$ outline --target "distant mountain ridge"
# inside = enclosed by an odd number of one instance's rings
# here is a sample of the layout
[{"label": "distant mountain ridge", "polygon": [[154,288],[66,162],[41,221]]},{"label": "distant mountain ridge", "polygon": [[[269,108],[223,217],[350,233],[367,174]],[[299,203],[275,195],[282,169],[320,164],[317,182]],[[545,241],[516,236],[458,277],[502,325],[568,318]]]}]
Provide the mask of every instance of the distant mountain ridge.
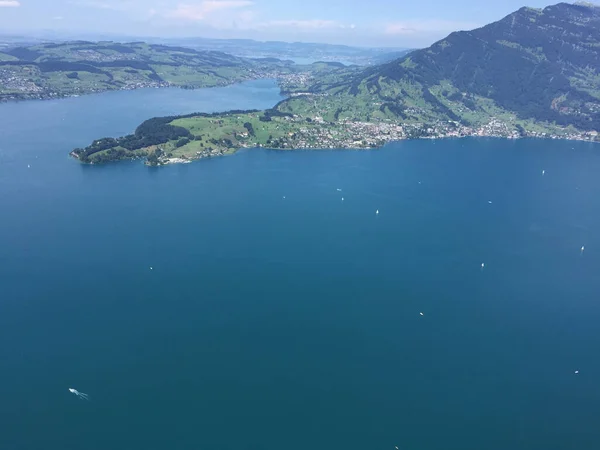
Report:
[{"label": "distant mountain ridge", "polygon": [[359,47],[337,44],[301,42],[266,41],[258,41],[250,39],[220,39],[198,38],[181,38],[177,39],[165,39],[161,40],[168,45],[182,45],[199,50],[219,50],[234,55],[252,58],[261,57],[275,57],[281,59],[293,59],[339,61],[360,65],[375,64],[392,60],[392,53],[397,53],[398,57],[407,51],[403,48]]},{"label": "distant mountain ridge", "polygon": [[[306,42],[262,41],[247,39],[227,39],[192,37],[183,37],[177,38],[123,35],[117,34],[113,35],[93,34],[87,33],[84,41],[93,42],[103,41],[124,42],[132,44],[146,43],[156,45],[165,45],[171,47],[185,47],[201,51],[219,51],[240,57],[257,58],[300,59],[304,61],[315,61],[320,60],[341,62],[360,65],[371,65],[389,61],[402,56],[407,51],[403,48],[397,47],[356,47],[348,45]],[[29,36],[12,36],[3,34],[0,29],[0,52],[5,45],[11,48],[18,46],[28,46],[47,43],[62,43],[82,41],[82,35],[64,34],[53,32],[43,32],[37,38]]]}]

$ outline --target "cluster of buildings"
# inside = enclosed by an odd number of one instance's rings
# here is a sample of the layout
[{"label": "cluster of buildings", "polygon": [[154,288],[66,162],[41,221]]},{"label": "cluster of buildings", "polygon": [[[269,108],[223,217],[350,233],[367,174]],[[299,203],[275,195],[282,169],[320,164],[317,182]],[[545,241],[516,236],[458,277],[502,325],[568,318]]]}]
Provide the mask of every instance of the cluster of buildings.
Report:
[{"label": "cluster of buildings", "polygon": [[302,126],[292,135],[279,140],[280,147],[285,148],[368,148],[380,146],[389,141],[398,140],[406,138],[404,128],[400,125],[392,123],[382,123],[351,121],[345,121],[337,122],[332,125],[323,121],[322,117],[315,117],[311,126]]},{"label": "cluster of buildings", "polygon": [[28,93],[35,94],[43,91],[43,88],[39,86],[34,82],[32,81],[31,76],[36,76],[33,70],[27,70],[30,68],[15,67],[9,66],[0,67],[0,86],[6,91],[18,93],[17,96],[21,93]]},{"label": "cluster of buildings", "polygon": [[[281,118],[276,122],[271,122],[277,130],[285,129],[286,133],[270,140],[266,142],[258,142],[248,137],[247,133],[236,133],[237,142],[233,144],[245,148],[257,146],[261,147],[285,149],[326,149],[349,148],[372,148],[381,146],[388,142],[414,138],[424,138],[428,139],[471,136],[513,138],[531,137],[594,141],[600,141],[600,135],[594,131],[589,132],[567,131],[553,133],[519,130],[515,125],[494,117],[485,125],[473,127],[463,125],[455,121],[440,121],[430,124],[420,123],[370,122],[346,120],[335,122],[329,122],[320,117],[311,118],[310,122],[299,116]],[[196,158],[222,155],[231,149],[223,145],[197,152]]]},{"label": "cluster of buildings", "polygon": [[105,62],[111,62],[125,60],[136,60],[140,59],[139,55],[133,52],[131,53],[126,53],[116,52],[112,54],[105,54],[95,50],[75,49],[70,51],[68,57],[75,60],[80,61]]},{"label": "cluster of buildings", "polygon": [[468,136],[491,137],[518,138],[523,136],[521,132],[516,128],[514,124],[510,124],[496,118],[491,118],[488,123],[480,126],[467,126],[455,121],[439,121],[432,124],[413,124],[407,127],[407,137],[437,138],[452,137],[464,137]]},{"label": "cluster of buildings", "polygon": [[[442,123],[434,127],[431,133],[431,137],[461,137],[470,136],[491,137],[514,138],[526,137],[559,139],[589,141],[596,141],[600,140],[596,131],[580,131],[567,128],[563,129],[557,128],[554,132],[546,131],[527,130],[522,128],[519,129],[514,123],[508,123],[497,118],[491,118],[487,124],[475,127],[466,126],[462,125],[457,122]],[[427,129],[428,133],[431,130]]]},{"label": "cluster of buildings", "polygon": [[497,118],[493,118],[485,125],[473,127],[463,125],[454,121],[441,121],[431,124],[418,123],[408,124],[403,124],[392,122],[366,122],[346,120],[332,123],[324,121],[321,117],[315,117],[310,124],[306,124],[306,120],[295,117],[285,119],[291,123],[295,121],[300,122],[297,128],[292,126],[288,134],[272,141],[266,145],[278,148],[298,149],[311,148],[369,148],[381,146],[387,142],[413,138],[438,138],[474,136],[512,138],[531,137],[594,141],[600,141],[600,135],[595,131],[586,132],[563,130],[554,133],[520,130],[513,124],[507,123]]},{"label": "cluster of buildings", "polygon": [[38,68],[23,66],[5,66],[0,68],[0,101],[12,100],[35,99],[39,100],[104,92],[108,90],[129,90],[145,88],[168,87],[171,83],[146,79],[134,74],[124,76],[118,80],[107,83],[74,79],[66,86],[52,86],[39,72]]},{"label": "cluster of buildings", "polygon": [[[563,134],[554,134],[543,132],[528,132],[494,117],[483,126],[469,127],[454,121],[441,121],[431,124],[420,123],[370,122],[346,120],[335,122],[324,121],[322,117],[314,117],[308,120],[299,116],[279,118],[268,123],[273,127],[273,131],[278,130],[277,137],[271,138],[266,142],[259,142],[245,131],[236,132],[230,139],[223,139],[214,143],[214,147],[206,147],[192,155],[176,157],[169,153],[159,156],[158,164],[188,163],[192,160],[223,155],[240,148],[262,147],[284,149],[307,149],[372,148],[381,146],[388,142],[414,138],[424,138],[428,139],[472,136],[514,138],[524,137],[555,138],[592,141],[600,141],[599,132],[570,132],[565,130]],[[220,123],[219,119],[213,123]]]},{"label": "cluster of buildings", "polygon": [[211,157],[216,156],[221,156],[225,154],[226,153],[225,149],[219,148],[209,148],[203,149],[201,151],[197,151],[196,154],[197,158]]},{"label": "cluster of buildings", "polygon": [[[200,87],[195,83],[183,87],[181,83],[151,80],[140,74],[134,73],[120,72],[114,81],[109,81],[108,83],[75,79],[70,80],[70,83],[53,86],[46,80],[37,67],[29,66],[7,66],[0,66],[0,100],[43,99],[94,93],[117,89],[127,90],[152,87],[167,87],[171,86],[194,88]],[[282,90],[297,88],[297,86],[308,84],[312,76],[308,73],[291,73],[284,69],[274,69],[270,67],[254,68],[245,71],[240,71],[240,76],[216,80],[215,86],[223,86],[245,80],[270,78],[277,79]],[[137,53],[130,54],[108,55],[92,50],[72,50],[73,56],[80,60],[99,62],[110,62],[116,60],[130,59],[134,60],[138,58]]]},{"label": "cluster of buildings", "polygon": [[276,79],[283,93],[289,93],[301,86],[308,86],[313,77],[311,73],[307,72],[302,72],[292,73],[281,71],[265,71],[262,77]]}]

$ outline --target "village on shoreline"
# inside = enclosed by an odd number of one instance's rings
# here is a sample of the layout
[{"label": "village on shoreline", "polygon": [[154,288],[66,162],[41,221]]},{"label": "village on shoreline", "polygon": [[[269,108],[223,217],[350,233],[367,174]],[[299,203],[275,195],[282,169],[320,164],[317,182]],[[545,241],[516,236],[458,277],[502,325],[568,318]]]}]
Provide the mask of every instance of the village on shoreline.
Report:
[{"label": "village on shoreline", "polygon": [[[248,138],[247,132],[237,135],[239,147],[218,146],[199,151],[194,155],[173,157],[164,152],[158,159],[159,165],[186,163],[199,159],[227,155],[243,148],[266,148],[276,150],[283,150],[376,149],[392,142],[413,139],[435,139],[480,137],[514,139],[527,138],[550,139],[558,139],[575,141],[600,142],[600,135],[597,131],[584,132],[573,130],[564,130],[560,133],[543,131],[527,131],[523,129],[517,129],[514,125],[492,118],[488,124],[477,127],[466,126],[454,121],[438,122],[434,124],[403,124],[388,122],[365,122],[345,120],[336,123],[326,122],[320,117],[316,117],[311,121],[322,126],[313,127],[298,127],[297,131],[270,143],[267,145]],[[305,120],[298,117],[285,117],[289,122]]]}]

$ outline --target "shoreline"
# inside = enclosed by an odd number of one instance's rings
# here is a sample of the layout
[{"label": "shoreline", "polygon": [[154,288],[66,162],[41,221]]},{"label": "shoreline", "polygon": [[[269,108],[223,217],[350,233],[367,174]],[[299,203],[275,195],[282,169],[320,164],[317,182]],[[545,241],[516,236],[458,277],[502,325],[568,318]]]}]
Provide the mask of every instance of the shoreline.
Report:
[{"label": "shoreline", "polygon": [[[181,158],[179,157],[162,159],[159,164],[149,164],[146,160],[143,164],[149,167],[159,167],[180,164],[187,164],[206,159],[234,155],[237,151],[259,149],[284,152],[305,151],[362,151],[379,150],[391,144],[407,141],[414,141],[423,140],[438,141],[456,139],[482,138],[489,139],[520,140],[526,139],[547,140],[571,142],[581,142],[593,144],[600,144],[600,141],[596,141],[587,139],[577,139],[554,136],[549,137],[529,136],[512,137],[493,135],[465,135],[463,136],[416,137],[409,137],[401,139],[395,139],[387,141],[381,145],[375,146],[321,147],[278,148],[259,145],[255,146],[246,146],[212,155],[197,156],[188,158]],[[104,164],[91,162],[91,163],[80,162],[81,164],[102,166]],[[122,159],[131,161],[143,158],[137,157]],[[70,155],[79,161],[79,156],[71,152]]]},{"label": "shoreline", "polygon": [[[147,165],[152,166],[188,163],[192,161],[234,153],[242,148],[265,148],[275,150],[353,150],[381,148],[389,143],[413,139],[440,139],[474,137],[514,139],[529,138],[589,142],[600,142],[600,134],[597,130],[581,131],[568,126],[564,128],[553,124],[494,116],[482,117],[476,125],[468,125],[452,120],[436,120],[429,122],[413,122],[407,123],[390,119],[378,119],[367,121],[346,119],[328,121],[319,116],[311,117],[277,110],[278,105],[293,98],[293,93],[268,110],[234,110],[210,114],[196,113],[148,119],[140,125],[146,124],[146,129],[137,137],[130,135],[117,138],[104,138],[94,141],[88,147],[71,150],[70,155],[85,164],[101,164],[105,162],[132,159],[146,159]],[[165,138],[148,127],[149,122],[157,122],[153,126],[170,128],[172,134]],[[227,84],[232,85],[264,79],[273,80],[282,92],[281,78],[263,77]],[[131,146],[130,139],[149,141],[143,146]]]},{"label": "shoreline", "polygon": [[0,105],[5,104],[26,102],[39,101],[46,101],[66,99],[124,91],[133,91],[147,89],[168,89],[193,90],[220,88],[226,87],[247,82],[262,80],[273,80],[280,89],[280,95],[285,96],[290,95],[284,91],[281,85],[282,76],[275,74],[265,74],[265,76],[253,77],[249,77],[245,79],[235,80],[208,86],[192,86],[180,85],[166,82],[141,86],[123,87],[111,89],[93,90],[88,92],[74,93],[68,93],[26,94],[18,94],[19,98],[7,98],[0,95]]},{"label": "shoreline", "polygon": [[375,145],[364,145],[361,143],[354,142],[348,145],[331,145],[327,146],[319,145],[303,145],[305,146],[296,145],[275,147],[261,144],[255,145],[243,145],[234,149],[221,149],[215,154],[196,155],[188,158],[165,158],[159,161],[159,165],[166,165],[182,163],[186,163],[212,157],[222,156],[228,154],[233,154],[240,150],[245,149],[261,148],[270,150],[285,151],[297,151],[301,150],[308,151],[337,150],[375,150],[380,149],[391,143],[415,140],[433,140],[476,138],[487,138],[512,140],[523,139],[552,140],[557,140],[581,142],[585,142],[595,144],[600,144],[600,135],[591,133],[582,133],[567,135],[561,135],[545,133],[532,133],[524,135],[519,135],[515,133],[505,135],[497,133],[484,133],[480,130],[477,130],[472,133],[466,133],[458,134],[454,132],[445,135],[423,136],[395,136],[389,139],[381,138],[379,142]]}]

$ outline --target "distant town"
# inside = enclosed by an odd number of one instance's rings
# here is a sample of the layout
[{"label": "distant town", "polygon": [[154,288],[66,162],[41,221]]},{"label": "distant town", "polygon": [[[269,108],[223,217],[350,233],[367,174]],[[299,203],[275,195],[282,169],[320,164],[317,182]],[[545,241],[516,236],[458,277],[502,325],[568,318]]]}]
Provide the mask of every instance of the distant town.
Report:
[{"label": "distant town", "polygon": [[238,148],[264,147],[284,150],[303,149],[370,149],[380,147],[390,142],[408,139],[429,139],[479,137],[492,137],[514,139],[528,137],[572,140],[594,142],[600,142],[600,136],[596,131],[586,132],[570,131],[566,130],[562,133],[553,133],[518,130],[514,126],[493,117],[488,124],[477,127],[468,127],[456,122],[449,121],[432,124],[404,124],[388,122],[367,122],[344,120],[336,123],[326,122],[320,117],[311,118],[311,126],[303,126],[307,120],[297,116],[280,119],[297,130],[291,131],[267,144],[258,142],[245,131],[233,135],[237,142],[237,148],[232,147],[231,140],[223,140],[213,147],[208,147],[191,154],[174,156],[158,147],[162,152],[157,161],[160,164],[187,163],[196,159],[219,156],[234,152]]},{"label": "distant town", "polygon": [[[327,148],[331,149],[342,148],[370,148],[382,146],[387,142],[414,138],[429,138],[427,139],[458,137],[498,137],[515,139],[525,137],[561,139],[585,141],[599,141],[599,134],[595,131],[583,132],[566,130],[562,133],[554,133],[519,130],[512,125],[495,118],[485,125],[477,127],[466,126],[454,121],[442,121],[432,124],[419,123],[411,124],[404,124],[397,122],[366,122],[346,120],[334,123],[326,122],[320,117],[316,117],[311,120],[321,126],[315,127],[306,127],[300,126],[295,133],[291,133],[271,143],[275,148],[292,149]],[[305,122],[298,117],[287,118],[283,120]],[[242,146],[247,147],[254,145],[250,143]]]},{"label": "distant town", "polygon": [[153,45],[141,42],[122,44],[110,42],[95,43],[78,41],[55,44],[43,44],[27,47],[16,47],[0,51],[0,101],[52,99],[118,90],[129,90],[147,88],[177,87],[189,89],[224,86],[249,80],[270,78],[278,80],[282,89],[291,91],[309,83],[313,76],[313,72],[330,73],[344,66],[338,63],[299,64],[274,58],[250,59],[212,51],[198,51],[187,48]]},{"label": "distant town", "polygon": [[[199,88],[203,86],[189,85],[183,85],[177,82],[146,80],[142,80],[138,77],[123,77],[118,85],[101,81],[89,83],[84,83],[74,78],[68,87],[58,89],[54,86],[48,86],[45,82],[34,81],[34,77],[39,77],[39,72],[34,68],[7,66],[0,66],[0,84],[5,89],[14,92],[0,96],[0,101],[35,100],[44,100],[100,93],[112,90],[131,90],[147,88],[158,88],[177,87],[187,89]],[[251,69],[247,73],[235,79],[215,79],[210,87],[221,87],[240,82],[256,79],[275,79],[284,91],[287,86],[294,86],[305,83],[312,75],[305,73],[291,73],[280,70],[271,70]],[[31,77],[24,77],[22,71],[30,70]]]}]

